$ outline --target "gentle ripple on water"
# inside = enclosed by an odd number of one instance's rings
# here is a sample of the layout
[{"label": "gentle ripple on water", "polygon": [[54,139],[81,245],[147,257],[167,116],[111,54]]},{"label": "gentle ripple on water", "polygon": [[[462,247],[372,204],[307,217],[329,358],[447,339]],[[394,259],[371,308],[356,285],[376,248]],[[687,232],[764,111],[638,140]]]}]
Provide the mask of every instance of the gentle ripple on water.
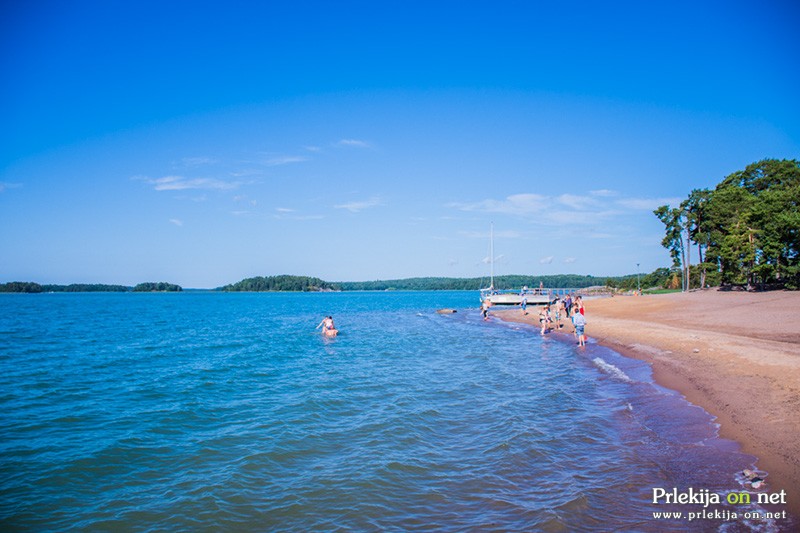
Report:
[{"label": "gentle ripple on water", "polygon": [[[654,508],[648,501],[654,486],[732,488],[733,472],[751,464],[753,458],[715,448],[710,416],[651,383],[648,367],[592,344],[582,353],[569,343],[541,337],[531,328],[480,321],[471,293],[241,294],[3,295],[0,299],[0,418],[2,473],[0,484],[0,530],[312,530],[555,531],[630,529],[645,531],[682,527],[682,523],[647,524]],[[332,312],[343,334],[329,341],[313,331],[321,316]],[[443,317],[434,313],[436,307],[459,307],[461,312]],[[665,408],[679,415],[678,421],[665,415]]]}]

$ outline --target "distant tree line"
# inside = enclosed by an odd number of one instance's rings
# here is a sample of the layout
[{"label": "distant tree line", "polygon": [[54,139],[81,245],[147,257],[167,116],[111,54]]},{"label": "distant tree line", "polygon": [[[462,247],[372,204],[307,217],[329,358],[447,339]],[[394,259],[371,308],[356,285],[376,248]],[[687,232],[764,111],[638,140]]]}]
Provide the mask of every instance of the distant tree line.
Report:
[{"label": "distant tree line", "polygon": [[[415,278],[358,282],[339,282],[335,284],[345,291],[372,290],[477,290],[488,287],[490,280],[486,278],[419,277]],[[563,275],[529,276],[525,275],[510,275],[498,276],[494,278],[494,288],[499,290],[510,289],[519,289],[525,286],[532,288],[538,288],[540,283],[546,288],[582,288],[599,285],[605,285],[607,278],[584,275],[567,274]]]},{"label": "distant tree line", "polygon": [[277,275],[279,276],[256,277],[244,279],[236,283],[227,285],[219,288],[218,290],[229,292],[270,292],[285,291],[300,292],[329,291],[340,290],[339,286],[314,277],[285,275]]},{"label": "distant tree line", "polygon": [[40,284],[32,282],[8,282],[10,283],[0,284],[0,292],[11,293],[39,293],[43,292],[43,288]]},{"label": "distant tree line", "polygon": [[42,285],[34,282],[8,282],[10,283],[0,284],[0,292],[27,293],[58,292],[150,292],[154,291],[175,292],[183,290],[180,286],[168,283],[142,283],[134,287],[119,285],[95,284],[78,284],[62,285],[46,284]]},{"label": "distant tree line", "polygon": [[694,189],[678,207],[661,206],[653,212],[664,225],[666,230],[662,243],[670,252],[675,270],[680,273],[680,288],[685,291],[695,287],[718,286],[742,286],[748,289],[782,288],[795,289],[800,288],[800,179],[800,161],[767,159],[752,164],[726,177],[713,189]]},{"label": "distant tree line", "polygon": [[640,275],[635,274],[618,277],[605,278],[605,286],[614,289],[631,291],[639,289],[645,290],[654,288],[663,289],[677,289],[679,285],[675,285],[676,274],[674,270],[669,268],[659,268],[650,273],[644,273]]},{"label": "distant tree line", "polygon": [[[489,278],[469,278],[425,277],[357,282],[327,282],[315,277],[282,275],[247,278],[236,283],[220,287],[214,290],[228,292],[264,292],[369,291],[478,290],[489,286]],[[565,274],[540,276],[508,275],[494,277],[494,287],[499,290],[524,288],[538,288],[540,283],[547,288],[580,288],[603,286],[626,290],[637,289],[637,274],[617,277],[599,277],[588,275]],[[38,293],[45,292],[176,292],[184,290],[178,285],[162,282],[147,282],[131,287],[119,285],[90,284],[46,285],[30,282],[13,282],[0,285],[0,292]],[[642,274],[638,281],[642,288],[659,287],[668,287],[676,275],[673,269],[661,268],[649,274]]]},{"label": "distant tree line", "polygon": [[178,285],[164,282],[146,282],[138,284],[133,288],[133,292],[181,292],[183,288]]},{"label": "distant tree line", "polygon": [[132,290],[130,286],[99,284],[81,284],[59,285],[45,284],[47,285],[42,285],[43,292],[127,292]]}]

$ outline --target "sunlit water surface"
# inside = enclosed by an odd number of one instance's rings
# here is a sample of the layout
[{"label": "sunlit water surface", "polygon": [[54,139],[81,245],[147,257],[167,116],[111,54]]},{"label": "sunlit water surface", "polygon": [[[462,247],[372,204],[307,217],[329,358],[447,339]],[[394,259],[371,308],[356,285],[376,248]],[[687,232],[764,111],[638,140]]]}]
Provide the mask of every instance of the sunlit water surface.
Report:
[{"label": "sunlit water surface", "polygon": [[[749,530],[745,522],[653,520],[653,511],[691,509],[684,506],[652,505],[653,487],[701,487],[718,493],[741,489],[733,475],[755,461],[718,438],[710,415],[652,383],[649,367],[592,343],[582,350],[569,337],[541,336],[531,327],[480,320],[476,292],[381,293],[261,294],[186,293],[176,294],[76,294],[0,295],[0,530],[135,530],[340,531],[417,530],[445,531],[708,530]],[[325,340],[314,328],[325,314],[333,314],[342,335]],[[458,308],[454,315],[437,315],[440,307]]]}]

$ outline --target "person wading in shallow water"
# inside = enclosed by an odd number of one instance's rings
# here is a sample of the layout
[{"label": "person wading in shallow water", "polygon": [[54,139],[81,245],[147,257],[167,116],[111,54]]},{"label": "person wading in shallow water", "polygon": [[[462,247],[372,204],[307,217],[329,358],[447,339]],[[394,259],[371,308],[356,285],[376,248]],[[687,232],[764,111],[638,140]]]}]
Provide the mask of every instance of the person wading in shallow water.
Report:
[{"label": "person wading in shallow water", "polygon": [[338,331],[335,327],[334,322],[331,316],[326,316],[321,322],[315,329],[322,327],[322,333],[327,336],[337,336]]},{"label": "person wading in shallow water", "polygon": [[484,300],[481,307],[483,317],[484,321],[489,319],[489,308],[491,307],[491,303],[487,300]]},{"label": "person wading in shallow water", "polygon": [[575,328],[575,334],[578,339],[578,346],[585,346],[585,334],[584,334],[586,322],[584,315],[580,313],[578,306],[576,304],[574,311],[572,320]]},{"label": "person wading in shallow water", "polygon": [[550,314],[550,307],[545,305],[540,311],[539,315],[539,319],[541,326],[541,335],[544,335],[549,329],[549,325],[552,320]]}]

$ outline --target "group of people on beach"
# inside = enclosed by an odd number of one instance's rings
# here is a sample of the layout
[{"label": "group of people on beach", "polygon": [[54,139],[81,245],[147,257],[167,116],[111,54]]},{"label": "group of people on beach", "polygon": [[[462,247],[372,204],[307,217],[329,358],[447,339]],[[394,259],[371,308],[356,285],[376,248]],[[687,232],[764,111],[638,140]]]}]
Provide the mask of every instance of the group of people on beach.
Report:
[{"label": "group of people on beach", "polygon": [[[581,295],[574,296],[570,294],[563,299],[557,299],[553,305],[545,305],[540,309],[538,317],[541,328],[540,334],[543,335],[550,331],[563,328],[562,318],[566,318],[572,322],[574,329],[574,333],[580,346],[585,346],[586,339],[585,330],[586,323],[585,314],[585,307]],[[527,300],[523,297],[520,307],[523,315],[527,315]],[[486,317],[486,311],[483,316]]]}]

